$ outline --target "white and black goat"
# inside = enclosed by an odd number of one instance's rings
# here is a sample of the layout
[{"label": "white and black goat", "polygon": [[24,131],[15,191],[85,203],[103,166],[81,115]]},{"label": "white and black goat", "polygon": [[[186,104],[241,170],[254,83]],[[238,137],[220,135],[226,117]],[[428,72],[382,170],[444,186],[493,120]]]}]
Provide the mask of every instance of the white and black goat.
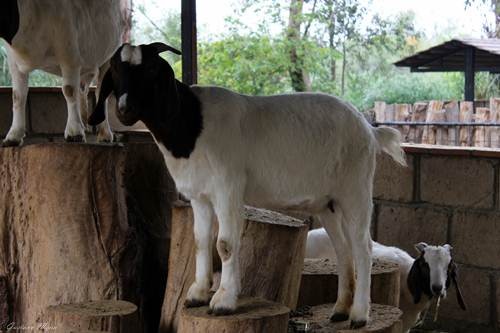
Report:
[{"label": "white and black goat", "polygon": [[[372,242],[372,258],[390,262],[398,264],[400,272],[400,308],[403,312],[403,332],[407,332],[416,325],[421,317],[427,310],[435,297],[446,297],[447,288],[453,283],[456,289],[457,300],[461,308],[465,311],[466,307],[457,280],[457,269],[451,255],[452,247],[448,244],[441,246],[432,246],[422,242],[415,245],[419,255],[416,260],[400,248],[386,246],[376,242]],[[306,258],[331,258],[335,260],[335,253],[330,239],[324,228],[309,231],[306,246]]]},{"label": "white and black goat", "polygon": [[[331,320],[351,320],[351,327],[360,327],[366,324],[369,312],[371,257],[371,243],[369,228],[372,206],[372,188],[376,154],[383,150],[401,164],[405,164],[398,131],[388,128],[373,128],[354,107],[330,95],[310,93],[291,94],[262,97],[245,96],[220,87],[187,86],[176,80],[172,68],[158,54],[173,48],[161,43],[138,46],[123,45],[111,59],[111,66],[105,77],[96,109],[89,119],[89,124],[96,124],[104,119],[103,101],[112,91],[119,101],[117,116],[123,124],[130,125],[141,119],[151,132],[165,158],[166,164],[180,192],[191,200],[194,213],[194,230],[196,245],[196,278],[187,295],[187,305],[209,304],[213,314],[222,314],[234,311],[240,288],[240,274],[238,261],[239,243],[244,203],[258,207],[306,210],[318,217],[333,238],[342,259],[338,301]],[[212,275],[211,231],[216,216],[219,223],[219,229],[216,247],[222,260],[222,271],[220,287],[210,301],[209,291]],[[354,266],[358,277],[355,282]]]},{"label": "white and black goat", "polygon": [[[25,109],[28,90],[28,74],[36,68],[63,77],[63,93],[67,103],[68,115],[64,136],[67,141],[85,141],[85,130],[81,113],[86,117],[87,96],[92,80],[98,76],[99,70],[109,59],[120,45],[121,41],[123,23],[120,12],[120,0],[52,0],[48,1],[28,0],[2,0],[0,4],[0,37],[6,41],[8,63],[13,85],[13,118],[11,127],[3,143],[4,146],[21,145],[26,131]],[[112,141],[112,133],[107,122],[98,127],[98,141]],[[100,72],[105,72],[105,68]]]}]

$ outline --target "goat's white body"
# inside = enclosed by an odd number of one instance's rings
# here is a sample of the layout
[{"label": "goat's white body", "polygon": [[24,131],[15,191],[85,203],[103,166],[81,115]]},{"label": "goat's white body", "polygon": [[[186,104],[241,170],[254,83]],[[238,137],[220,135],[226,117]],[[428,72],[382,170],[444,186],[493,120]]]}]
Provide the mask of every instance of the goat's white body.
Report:
[{"label": "goat's white body", "polygon": [[[382,149],[389,151],[394,158],[404,163],[397,133],[384,129],[373,129],[353,107],[330,95],[306,93],[258,97],[241,95],[222,88],[193,86],[192,90],[202,103],[203,129],[189,158],[176,158],[159,142],[159,146],[179,191],[192,201],[195,218],[195,237],[197,244],[196,280],[188,292],[188,300],[207,300],[210,286],[211,266],[209,231],[216,215],[219,222],[218,250],[223,260],[221,286],[210,302],[214,308],[234,308],[239,289],[239,270],[237,262],[243,204],[267,208],[293,209],[307,211],[318,216],[327,228],[340,229],[349,234],[350,243],[344,240],[345,257],[354,259],[343,264],[344,271],[339,288],[340,299],[336,305],[335,312],[350,314],[351,320],[364,322],[368,316],[371,260],[369,253],[369,224],[372,206],[372,185],[376,153]],[[353,262],[358,273],[355,292],[353,288]],[[335,213],[327,207],[330,201],[334,203]],[[390,148],[395,140],[397,149]],[[227,249],[230,255],[224,258]]]},{"label": "goat's white body", "polygon": [[[11,45],[6,43],[9,68],[11,73],[13,86],[13,122],[5,141],[21,142],[25,134],[25,106],[28,87],[28,74],[36,68],[63,77],[63,91],[68,105],[68,119],[64,137],[85,137],[84,126],[82,121],[81,108],[86,114],[86,101],[90,83],[99,75],[99,70],[113,54],[120,44],[123,24],[120,13],[120,0],[18,0],[19,14],[19,28],[13,39]],[[109,140],[112,136],[108,122],[99,126],[100,139]]]},{"label": "goat's white body", "polygon": [[[391,247],[372,241],[372,258],[398,264],[400,275],[400,302],[399,306],[403,313],[402,319],[403,323],[403,332],[408,332],[418,321],[422,312],[429,308],[431,304],[431,299],[424,297],[418,304],[414,304],[412,296],[408,288],[407,281],[408,275],[415,259],[403,250],[396,247]],[[335,254],[329,237],[323,228],[311,230],[308,234],[306,249],[306,258],[332,258]]]}]

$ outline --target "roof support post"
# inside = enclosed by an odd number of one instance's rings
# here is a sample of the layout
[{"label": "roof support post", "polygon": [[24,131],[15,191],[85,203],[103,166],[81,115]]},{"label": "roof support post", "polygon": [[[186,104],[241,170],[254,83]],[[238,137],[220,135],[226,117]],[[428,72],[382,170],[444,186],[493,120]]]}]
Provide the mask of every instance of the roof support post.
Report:
[{"label": "roof support post", "polygon": [[184,83],[189,85],[197,83],[197,42],[196,19],[196,0],[182,0],[181,15],[181,29],[182,51],[182,79]]},{"label": "roof support post", "polygon": [[465,48],[465,70],[464,68],[465,78],[464,96],[465,101],[470,101],[474,102],[475,92],[475,48],[471,47]]}]

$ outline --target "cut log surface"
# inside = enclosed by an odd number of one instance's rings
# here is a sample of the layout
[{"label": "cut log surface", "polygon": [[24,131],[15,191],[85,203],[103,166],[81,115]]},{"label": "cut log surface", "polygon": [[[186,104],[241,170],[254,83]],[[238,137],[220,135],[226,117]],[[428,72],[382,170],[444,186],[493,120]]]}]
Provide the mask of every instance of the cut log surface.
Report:
[{"label": "cut log surface", "polygon": [[[339,322],[333,323],[329,320],[332,314],[334,304],[324,304],[312,307],[308,313],[299,317],[294,317],[290,319],[290,327],[306,326],[310,329],[304,331],[318,333],[337,333],[360,332],[387,333],[400,333],[402,329],[400,319],[402,312],[396,307],[384,305],[371,304],[370,318],[366,326],[357,330],[353,330],[349,329],[350,321]],[[290,331],[294,332],[293,327]]]},{"label": "cut log surface", "polygon": [[178,333],[217,333],[221,332],[234,333],[245,333],[249,332],[256,333],[286,333],[288,329],[289,309],[285,306],[281,304],[268,301],[260,298],[247,297],[238,300],[238,307],[235,314],[224,316],[215,316],[208,314],[208,306],[193,308],[183,309],[181,314]]},{"label": "cut log surface", "polygon": [[[308,227],[302,221],[279,213],[261,209],[246,207],[240,249],[241,295],[260,297],[283,304],[291,308],[296,307],[303,264]],[[183,306],[188,289],[194,280],[195,266],[195,250],[193,232],[193,215],[192,208],[188,205],[174,207],[172,217],[172,231],[167,288],[165,294],[160,332],[173,332],[177,330],[180,313]],[[215,250],[214,259],[219,258]],[[214,260],[216,269],[219,264]]]},{"label": "cut log surface", "polygon": [[[335,302],[337,295],[338,280],[336,264],[328,259],[305,259],[300,289],[298,306],[311,306],[328,303]],[[399,302],[400,282],[398,265],[391,263],[378,260],[374,260],[372,268],[371,298],[373,302],[384,305],[399,306]]]},{"label": "cut log surface", "polygon": [[[469,123],[473,121],[474,117],[473,111],[474,107],[473,102],[467,101],[460,102],[459,121]],[[472,146],[473,131],[472,127],[466,126],[468,127],[461,127],[459,131],[459,140],[460,146]]]},{"label": "cut log surface", "polygon": [[[8,321],[30,326],[38,326],[46,323],[51,315],[47,307],[67,303],[77,303],[92,300],[127,300],[139,306],[139,311],[129,316],[115,319],[101,318],[106,329],[115,332],[144,332],[158,326],[165,285],[168,248],[169,191],[174,189],[160,153],[154,144],[103,145],[54,143],[28,145],[20,148],[0,148],[0,248],[0,275],[5,281],[9,297],[0,299],[8,309]],[[79,329],[95,329],[90,326]]]}]

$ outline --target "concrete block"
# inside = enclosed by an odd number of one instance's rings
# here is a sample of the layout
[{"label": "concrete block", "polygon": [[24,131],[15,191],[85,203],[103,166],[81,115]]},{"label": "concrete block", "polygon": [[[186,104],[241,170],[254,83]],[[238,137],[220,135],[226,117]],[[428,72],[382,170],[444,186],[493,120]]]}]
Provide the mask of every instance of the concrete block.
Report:
[{"label": "concrete block", "polygon": [[421,162],[421,173],[420,177],[421,185],[421,200],[437,204],[464,207],[489,208],[493,207],[494,190],[494,169],[492,163],[486,159],[474,159],[459,157],[441,157],[433,156],[431,157],[422,157]]},{"label": "concrete block", "polygon": [[455,289],[453,285],[449,287],[447,298],[441,302],[439,314],[439,318],[445,321],[450,319],[462,321],[473,322],[477,324],[490,324],[490,300],[491,286],[488,272],[474,268],[467,268],[459,265],[458,276],[458,280],[461,287],[462,294],[467,306],[467,310],[463,311],[457,303]]},{"label": "concrete block", "polygon": [[486,212],[463,211],[454,213],[452,222],[451,235],[451,243],[454,248],[454,254],[457,261],[468,264],[482,267],[500,269],[500,213]]},{"label": "concrete block", "polygon": [[377,218],[377,241],[385,245],[396,246],[405,250],[413,257],[416,253],[413,245],[423,241],[429,244],[443,244],[446,242],[448,222],[448,214],[443,211],[437,210],[431,207],[423,206],[392,206],[380,205]]},{"label": "concrete block", "polygon": [[414,157],[408,154],[406,158],[409,167],[403,167],[394,162],[391,157],[386,154],[377,155],[377,164],[374,182],[374,198],[382,200],[385,200],[409,202],[413,200],[413,179],[414,175],[413,164]]}]

